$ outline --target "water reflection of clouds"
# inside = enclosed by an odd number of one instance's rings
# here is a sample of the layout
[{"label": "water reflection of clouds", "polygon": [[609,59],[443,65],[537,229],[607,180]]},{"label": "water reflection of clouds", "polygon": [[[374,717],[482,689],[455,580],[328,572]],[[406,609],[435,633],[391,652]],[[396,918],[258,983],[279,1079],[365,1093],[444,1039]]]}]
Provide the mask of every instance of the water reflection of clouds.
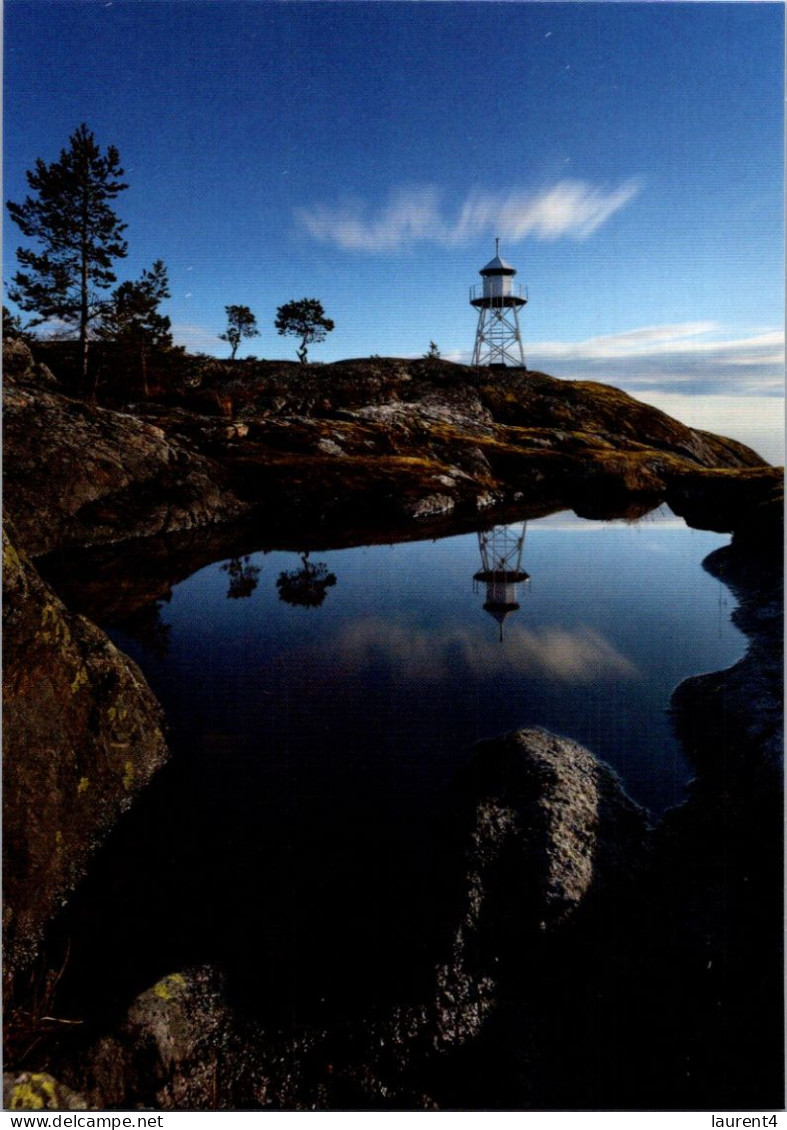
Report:
[{"label": "water reflection of clouds", "polygon": [[662,540],[657,540],[649,539],[643,542],[643,550],[650,554],[658,556],[679,557],[679,547]]},{"label": "water reflection of clouds", "polygon": [[417,629],[377,617],[368,617],[347,625],[333,644],[333,662],[343,676],[377,662],[388,665],[397,678],[438,683],[460,670],[481,678],[509,673],[535,676],[576,684],[620,679],[639,680],[641,675],[635,664],[620,652],[597,630],[585,624],[571,630],[558,626],[547,626],[535,629],[512,623],[506,626],[506,637],[503,644],[492,634],[488,638],[461,628]]}]

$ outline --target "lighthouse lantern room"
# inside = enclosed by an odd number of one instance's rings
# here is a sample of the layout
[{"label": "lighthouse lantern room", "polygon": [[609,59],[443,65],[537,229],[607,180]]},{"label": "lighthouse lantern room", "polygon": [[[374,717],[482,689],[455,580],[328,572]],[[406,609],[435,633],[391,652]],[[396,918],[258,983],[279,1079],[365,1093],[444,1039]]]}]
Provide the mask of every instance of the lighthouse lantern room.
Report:
[{"label": "lighthouse lantern room", "polygon": [[470,303],[479,313],[472,364],[479,366],[504,367],[508,365],[525,368],[525,361],[519,323],[519,311],[527,302],[527,293],[520,285],[512,282],[517,270],[500,258],[499,251],[499,239],[495,239],[495,257],[481,269],[482,283],[474,285],[470,291]]}]

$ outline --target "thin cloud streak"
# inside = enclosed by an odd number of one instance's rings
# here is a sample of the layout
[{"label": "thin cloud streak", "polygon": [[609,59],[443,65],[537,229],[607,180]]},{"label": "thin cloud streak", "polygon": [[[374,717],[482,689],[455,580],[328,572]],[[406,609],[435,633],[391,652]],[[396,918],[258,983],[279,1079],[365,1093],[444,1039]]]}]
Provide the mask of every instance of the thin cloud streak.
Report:
[{"label": "thin cloud streak", "polygon": [[605,361],[622,357],[644,359],[669,355],[703,355],[713,357],[728,364],[780,364],[784,358],[784,334],[780,331],[770,331],[739,339],[707,340],[706,334],[724,332],[718,323],[708,321],[645,327],[611,335],[600,336],[576,343],[544,342],[532,344],[531,351],[544,358],[591,361]]},{"label": "thin cloud streak", "polygon": [[737,338],[717,322],[697,322],[642,327],[615,334],[596,337],[579,342],[534,342],[525,348],[529,366],[567,379],[592,379],[617,385],[629,391],[661,390],[701,395],[780,397],[784,390],[784,331],[770,329]]},{"label": "thin cloud streak", "polygon": [[[616,385],[629,391],[662,390],[698,395],[781,397],[784,392],[784,331],[768,329],[750,336],[736,337],[718,323],[709,320],[640,327],[618,333],[590,338],[579,342],[525,341],[525,355],[529,367],[565,379],[590,379]],[[470,350],[444,351],[445,359],[470,364]]]},{"label": "thin cloud streak", "polygon": [[375,215],[370,215],[368,207],[358,200],[335,206],[319,205],[296,210],[296,221],[299,227],[318,241],[332,244],[345,251],[381,253],[401,250],[418,243],[431,243],[450,248],[469,243],[482,236],[500,236],[510,243],[519,243],[530,235],[539,240],[552,241],[562,238],[585,240],[636,196],[642,187],[639,180],[632,179],[611,190],[594,187],[582,181],[564,180],[540,192],[515,189],[496,191],[478,189],[471,191],[452,217],[444,207],[440,191],[435,186],[420,186],[398,189],[391,194],[387,204]]}]

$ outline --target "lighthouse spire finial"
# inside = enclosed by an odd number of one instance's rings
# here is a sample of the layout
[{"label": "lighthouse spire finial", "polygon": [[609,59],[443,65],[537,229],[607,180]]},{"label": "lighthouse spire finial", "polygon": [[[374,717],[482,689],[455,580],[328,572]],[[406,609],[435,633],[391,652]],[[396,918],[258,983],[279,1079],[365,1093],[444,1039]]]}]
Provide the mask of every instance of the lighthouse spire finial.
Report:
[{"label": "lighthouse spire finial", "polygon": [[495,252],[496,256],[499,256],[499,244],[500,240],[497,236],[495,240],[496,248]]}]

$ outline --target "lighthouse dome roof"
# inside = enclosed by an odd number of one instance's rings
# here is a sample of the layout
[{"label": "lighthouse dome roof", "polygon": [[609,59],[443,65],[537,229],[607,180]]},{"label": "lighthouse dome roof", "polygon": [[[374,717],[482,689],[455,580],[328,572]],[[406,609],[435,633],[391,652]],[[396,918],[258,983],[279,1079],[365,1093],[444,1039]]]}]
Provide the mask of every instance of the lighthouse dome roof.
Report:
[{"label": "lighthouse dome roof", "polygon": [[480,271],[481,274],[492,273],[507,273],[516,274],[516,269],[506,262],[498,255],[497,255],[487,263]]}]

